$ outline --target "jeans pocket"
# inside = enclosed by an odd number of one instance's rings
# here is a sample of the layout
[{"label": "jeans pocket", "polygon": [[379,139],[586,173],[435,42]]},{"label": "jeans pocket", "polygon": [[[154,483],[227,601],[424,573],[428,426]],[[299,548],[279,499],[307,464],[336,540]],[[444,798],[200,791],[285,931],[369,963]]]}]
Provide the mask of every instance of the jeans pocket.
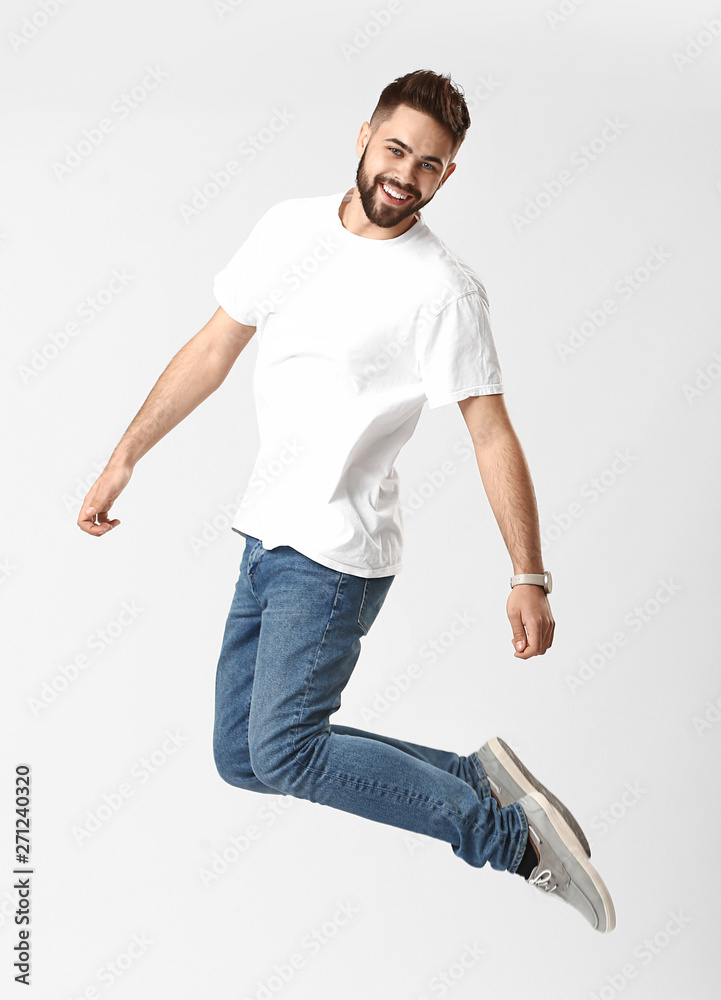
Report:
[{"label": "jeans pocket", "polygon": [[362,598],[357,620],[364,633],[367,634],[372,626],[383,604],[395,576],[391,575],[384,577],[374,578],[365,580]]}]

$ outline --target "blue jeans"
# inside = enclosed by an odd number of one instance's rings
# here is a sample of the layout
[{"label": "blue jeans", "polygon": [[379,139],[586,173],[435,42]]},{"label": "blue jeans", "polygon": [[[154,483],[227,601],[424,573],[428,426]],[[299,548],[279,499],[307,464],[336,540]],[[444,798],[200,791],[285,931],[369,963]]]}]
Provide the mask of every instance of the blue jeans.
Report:
[{"label": "blue jeans", "polygon": [[527,838],[527,821],[522,809],[515,803],[501,809],[491,794],[485,773],[476,752],[466,757],[328,722],[341,705],[341,696],[360,654],[362,637],[369,632],[395,577],[366,578],[329,569],[286,545],[266,550],[259,539],[247,536],[240,571],[224,633],[216,677],[213,753],[220,777],[236,787],[262,793],[293,795],[449,843],[457,856],[473,866],[515,872],[523,856]]}]

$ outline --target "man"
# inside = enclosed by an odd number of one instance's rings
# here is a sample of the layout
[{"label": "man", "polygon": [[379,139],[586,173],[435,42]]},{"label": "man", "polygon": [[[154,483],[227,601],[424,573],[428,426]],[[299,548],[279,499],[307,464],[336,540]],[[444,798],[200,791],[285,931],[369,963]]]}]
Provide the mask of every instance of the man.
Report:
[{"label": "man", "polygon": [[451,843],[454,853],[473,866],[506,870],[570,903],[601,933],[613,930],[615,915],[609,892],[592,866],[586,838],[567,808],[539,783],[502,740],[494,739],[466,757],[330,723],[360,653],[361,638],[368,633],[401,566],[403,529],[395,458],[414,431],[423,407],[457,402],[471,435],[482,481],[511,558],[514,574],[507,610],[517,658],[543,655],[553,642],[554,622],[548,600],[550,576],[543,568],[536,502],[528,465],[505,408],[500,368],[490,326],[486,293],[478,277],[426,225],[420,213],[450,177],[470,120],[464,98],[447,77],[419,70],[389,84],[358,136],[356,186],[345,194],[285,200],[269,208],[214,283],[219,308],[209,322],[170,362],[85,500],[77,524],[98,537],[120,524],[107,516],[141,456],[222,383],[236,359],[257,330],[259,343],[253,381],[261,447],[233,527],[246,540],[217,668],[214,758],[221,777],[238,788],[273,794],[291,794]]}]

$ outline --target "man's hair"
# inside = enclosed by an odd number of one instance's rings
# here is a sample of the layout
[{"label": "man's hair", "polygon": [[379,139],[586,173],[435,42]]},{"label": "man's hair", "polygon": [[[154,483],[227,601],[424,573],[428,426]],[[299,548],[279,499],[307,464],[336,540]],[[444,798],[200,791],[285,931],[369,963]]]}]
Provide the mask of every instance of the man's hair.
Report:
[{"label": "man's hair", "polygon": [[450,74],[441,75],[429,70],[418,70],[399,77],[384,88],[370,120],[371,136],[375,135],[380,125],[391,117],[399,106],[407,105],[431,117],[441,125],[452,135],[454,142],[449,163],[453,161],[471,123],[468,109],[462,92],[452,83]]}]

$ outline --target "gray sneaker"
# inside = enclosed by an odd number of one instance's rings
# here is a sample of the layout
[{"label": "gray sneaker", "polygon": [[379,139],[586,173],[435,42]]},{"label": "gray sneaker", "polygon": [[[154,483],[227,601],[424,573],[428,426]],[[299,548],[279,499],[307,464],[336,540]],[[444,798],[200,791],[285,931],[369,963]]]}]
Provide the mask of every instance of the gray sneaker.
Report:
[{"label": "gray sneaker", "polygon": [[607,934],[614,929],[616,922],[614,906],[607,888],[589,861],[580,842],[562,816],[540,791],[519,798],[518,803],[525,813],[528,822],[529,840],[538,858],[538,864],[527,879],[528,884],[567,902],[581,913],[595,930]]},{"label": "gray sneaker", "polygon": [[567,824],[571,828],[586,854],[590,859],[591,851],[588,842],[579,824],[564,804],[543,785],[532,774],[503,740],[499,738],[493,738],[476,751],[488,778],[492,794],[500,806],[504,807],[526,795],[539,791],[562,816]]}]

